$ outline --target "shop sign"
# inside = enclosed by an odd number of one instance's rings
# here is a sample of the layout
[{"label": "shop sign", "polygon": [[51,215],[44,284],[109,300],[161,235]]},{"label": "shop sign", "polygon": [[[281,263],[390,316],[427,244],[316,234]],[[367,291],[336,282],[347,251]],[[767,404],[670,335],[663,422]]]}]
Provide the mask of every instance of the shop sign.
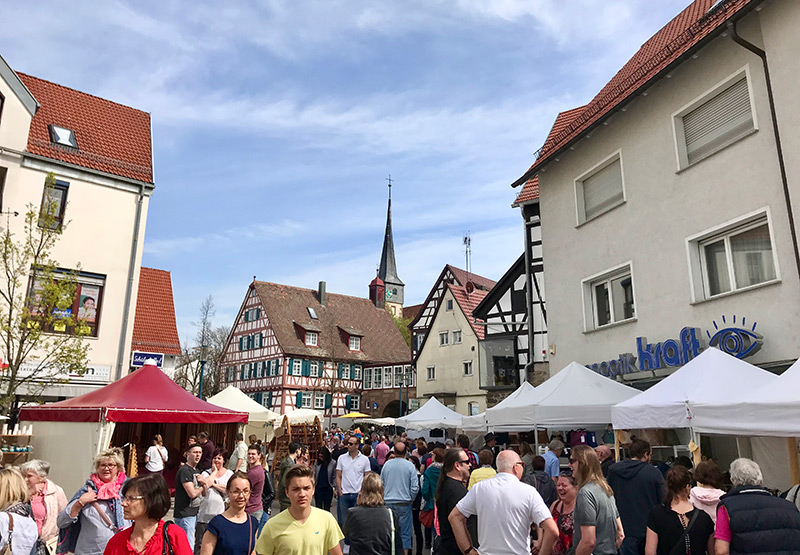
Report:
[{"label": "shop sign", "polygon": [[148,359],[153,359],[156,363],[157,367],[161,368],[163,364],[164,354],[156,353],[152,353],[135,351],[132,353],[131,364],[132,367],[139,367],[143,366]]},{"label": "shop sign", "polygon": [[[666,368],[683,366],[699,354],[705,348],[701,343],[702,333],[699,328],[685,327],[680,331],[677,339],[670,339],[657,343],[649,343],[646,337],[637,337],[636,342],[636,354],[630,353],[620,354],[618,359],[585,365],[586,367],[604,376],[613,377],[619,375]],[[751,356],[759,351],[763,343],[763,337],[755,331],[756,323],[750,329],[735,326],[737,320],[734,315],[732,325],[727,327],[726,317],[722,316],[722,328],[714,321],[714,330],[707,331],[708,345],[718,348],[724,352],[741,359]],[[746,320],[742,319],[741,325],[745,325]]]},{"label": "shop sign", "polygon": [[50,367],[40,368],[41,361],[30,359],[22,363],[18,371],[18,377],[24,377],[36,375],[35,380],[39,379],[46,380],[63,380],[67,382],[75,381],[109,383],[111,372],[111,366],[90,363],[82,373],[69,373],[57,371]]}]

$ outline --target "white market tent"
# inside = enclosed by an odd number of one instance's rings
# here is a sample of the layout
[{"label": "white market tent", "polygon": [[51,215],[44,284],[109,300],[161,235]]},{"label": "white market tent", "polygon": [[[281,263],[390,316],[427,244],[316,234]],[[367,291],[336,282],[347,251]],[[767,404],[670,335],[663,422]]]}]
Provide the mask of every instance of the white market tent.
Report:
[{"label": "white market tent", "polygon": [[[462,420],[462,429],[466,432],[484,432],[488,429],[487,426],[486,411],[473,416],[464,416]],[[520,398],[530,394],[536,388],[526,381],[521,384],[518,388],[497,404],[491,410],[513,405]]]},{"label": "white market tent", "polygon": [[504,407],[496,407],[487,410],[487,421],[490,431],[525,431],[540,428],[563,428],[579,426],[607,425],[611,420],[611,406],[636,396],[640,391],[598,374],[575,361],[570,364],[533,390],[519,397]]},{"label": "white market tent", "polygon": [[615,429],[623,430],[649,428],[691,428],[696,431],[724,434],[729,433],[724,429],[715,427],[693,412],[699,403],[714,403],[725,404],[748,397],[754,390],[776,379],[775,375],[712,347],[707,349],[665,379],[633,398],[619,403],[611,411],[612,422]]},{"label": "white market tent", "polygon": [[249,420],[243,432],[245,438],[252,434],[269,442],[273,436],[272,427],[280,425],[281,415],[264,407],[234,386],[230,385],[220,392],[206,400],[207,402],[223,408],[249,413]]},{"label": "white market tent", "polygon": [[445,406],[434,397],[431,397],[424,405],[415,411],[405,416],[396,419],[395,424],[410,430],[428,430],[440,428],[456,428],[461,426],[463,416]]}]

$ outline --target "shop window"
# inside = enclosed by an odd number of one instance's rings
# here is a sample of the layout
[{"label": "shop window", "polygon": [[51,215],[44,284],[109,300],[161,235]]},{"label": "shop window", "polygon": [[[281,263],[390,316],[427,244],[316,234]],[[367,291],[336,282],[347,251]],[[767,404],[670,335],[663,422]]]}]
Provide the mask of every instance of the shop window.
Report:
[{"label": "shop window", "polygon": [[586,330],[596,329],[613,324],[631,320],[636,317],[631,264],[627,263],[623,265],[607,271],[600,275],[589,278],[583,281]]},{"label": "shop window", "polygon": [[673,116],[678,154],[679,170],[687,167],[721,150],[729,145],[754,132],[756,128],[752,101],[748,84],[747,72],[742,70],[700,97],[678,112]]},{"label": "shop window", "polygon": [[472,376],[473,374],[473,362],[471,361],[462,361],[463,376]]},{"label": "shop window", "polygon": [[514,357],[500,356],[494,356],[492,359],[493,383],[490,385],[499,386],[510,386],[515,385],[516,366]]},{"label": "shop window", "polygon": [[427,381],[433,381],[436,379],[435,376],[435,366],[428,366],[426,369],[426,377]]},{"label": "shop window", "polygon": [[69,184],[66,182],[56,180],[54,181],[45,183],[41,204],[39,218],[39,226],[54,229],[60,229],[63,224],[64,220]]},{"label": "shop window", "polygon": [[53,272],[52,277],[34,276],[30,278],[27,295],[29,314],[29,322],[42,327],[43,331],[50,333],[63,333],[97,337],[99,332],[100,317],[102,310],[105,275],[82,272],[71,272],[64,269]]},{"label": "shop window", "polygon": [[449,332],[447,331],[442,331],[444,332],[439,332],[439,342],[440,346],[445,346],[449,344]]},{"label": "shop window", "polygon": [[625,197],[621,158],[619,152],[617,152],[575,180],[575,191],[577,207],[578,225],[582,224],[624,203]]}]

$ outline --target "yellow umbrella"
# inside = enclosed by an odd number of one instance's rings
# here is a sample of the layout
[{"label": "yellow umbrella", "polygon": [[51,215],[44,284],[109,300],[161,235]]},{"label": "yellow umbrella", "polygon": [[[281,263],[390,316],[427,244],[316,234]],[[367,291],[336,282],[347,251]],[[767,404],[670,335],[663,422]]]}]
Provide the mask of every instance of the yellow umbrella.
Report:
[{"label": "yellow umbrella", "polygon": [[366,414],[359,412],[351,412],[344,415],[339,416],[336,418],[369,418],[370,416]]}]

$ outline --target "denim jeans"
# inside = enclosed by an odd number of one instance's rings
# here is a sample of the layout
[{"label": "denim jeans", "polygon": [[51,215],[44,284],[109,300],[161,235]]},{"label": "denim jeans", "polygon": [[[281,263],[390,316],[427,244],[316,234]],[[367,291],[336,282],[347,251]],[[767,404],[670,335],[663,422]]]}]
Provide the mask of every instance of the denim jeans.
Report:
[{"label": "denim jeans", "polygon": [[181,518],[175,518],[174,521],[176,525],[177,525],[186,532],[187,537],[190,546],[194,546],[195,540],[195,532],[197,520],[197,515]]},{"label": "denim jeans", "polygon": [[396,503],[386,503],[386,506],[390,508],[398,515],[400,526],[402,541],[403,545],[403,549],[410,550],[412,546],[413,523],[412,508],[411,503],[398,504]]},{"label": "denim jeans", "polygon": [[[351,493],[347,494],[343,494],[337,498],[337,513],[340,527],[344,529],[347,518],[347,514],[349,509],[356,506],[358,494],[356,493]],[[349,546],[349,539],[345,537],[345,544]]]},{"label": "denim jeans", "polygon": [[621,555],[639,555],[639,545],[640,543],[644,544],[644,538],[640,538],[631,536],[626,536],[621,545],[618,552]]},{"label": "denim jeans", "polygon": [[268,511],[264,510],[259,522],[258,527],[257,534],[256,536],[260,535],[261,532],[264,526],[267,522],[270,516]]}]

